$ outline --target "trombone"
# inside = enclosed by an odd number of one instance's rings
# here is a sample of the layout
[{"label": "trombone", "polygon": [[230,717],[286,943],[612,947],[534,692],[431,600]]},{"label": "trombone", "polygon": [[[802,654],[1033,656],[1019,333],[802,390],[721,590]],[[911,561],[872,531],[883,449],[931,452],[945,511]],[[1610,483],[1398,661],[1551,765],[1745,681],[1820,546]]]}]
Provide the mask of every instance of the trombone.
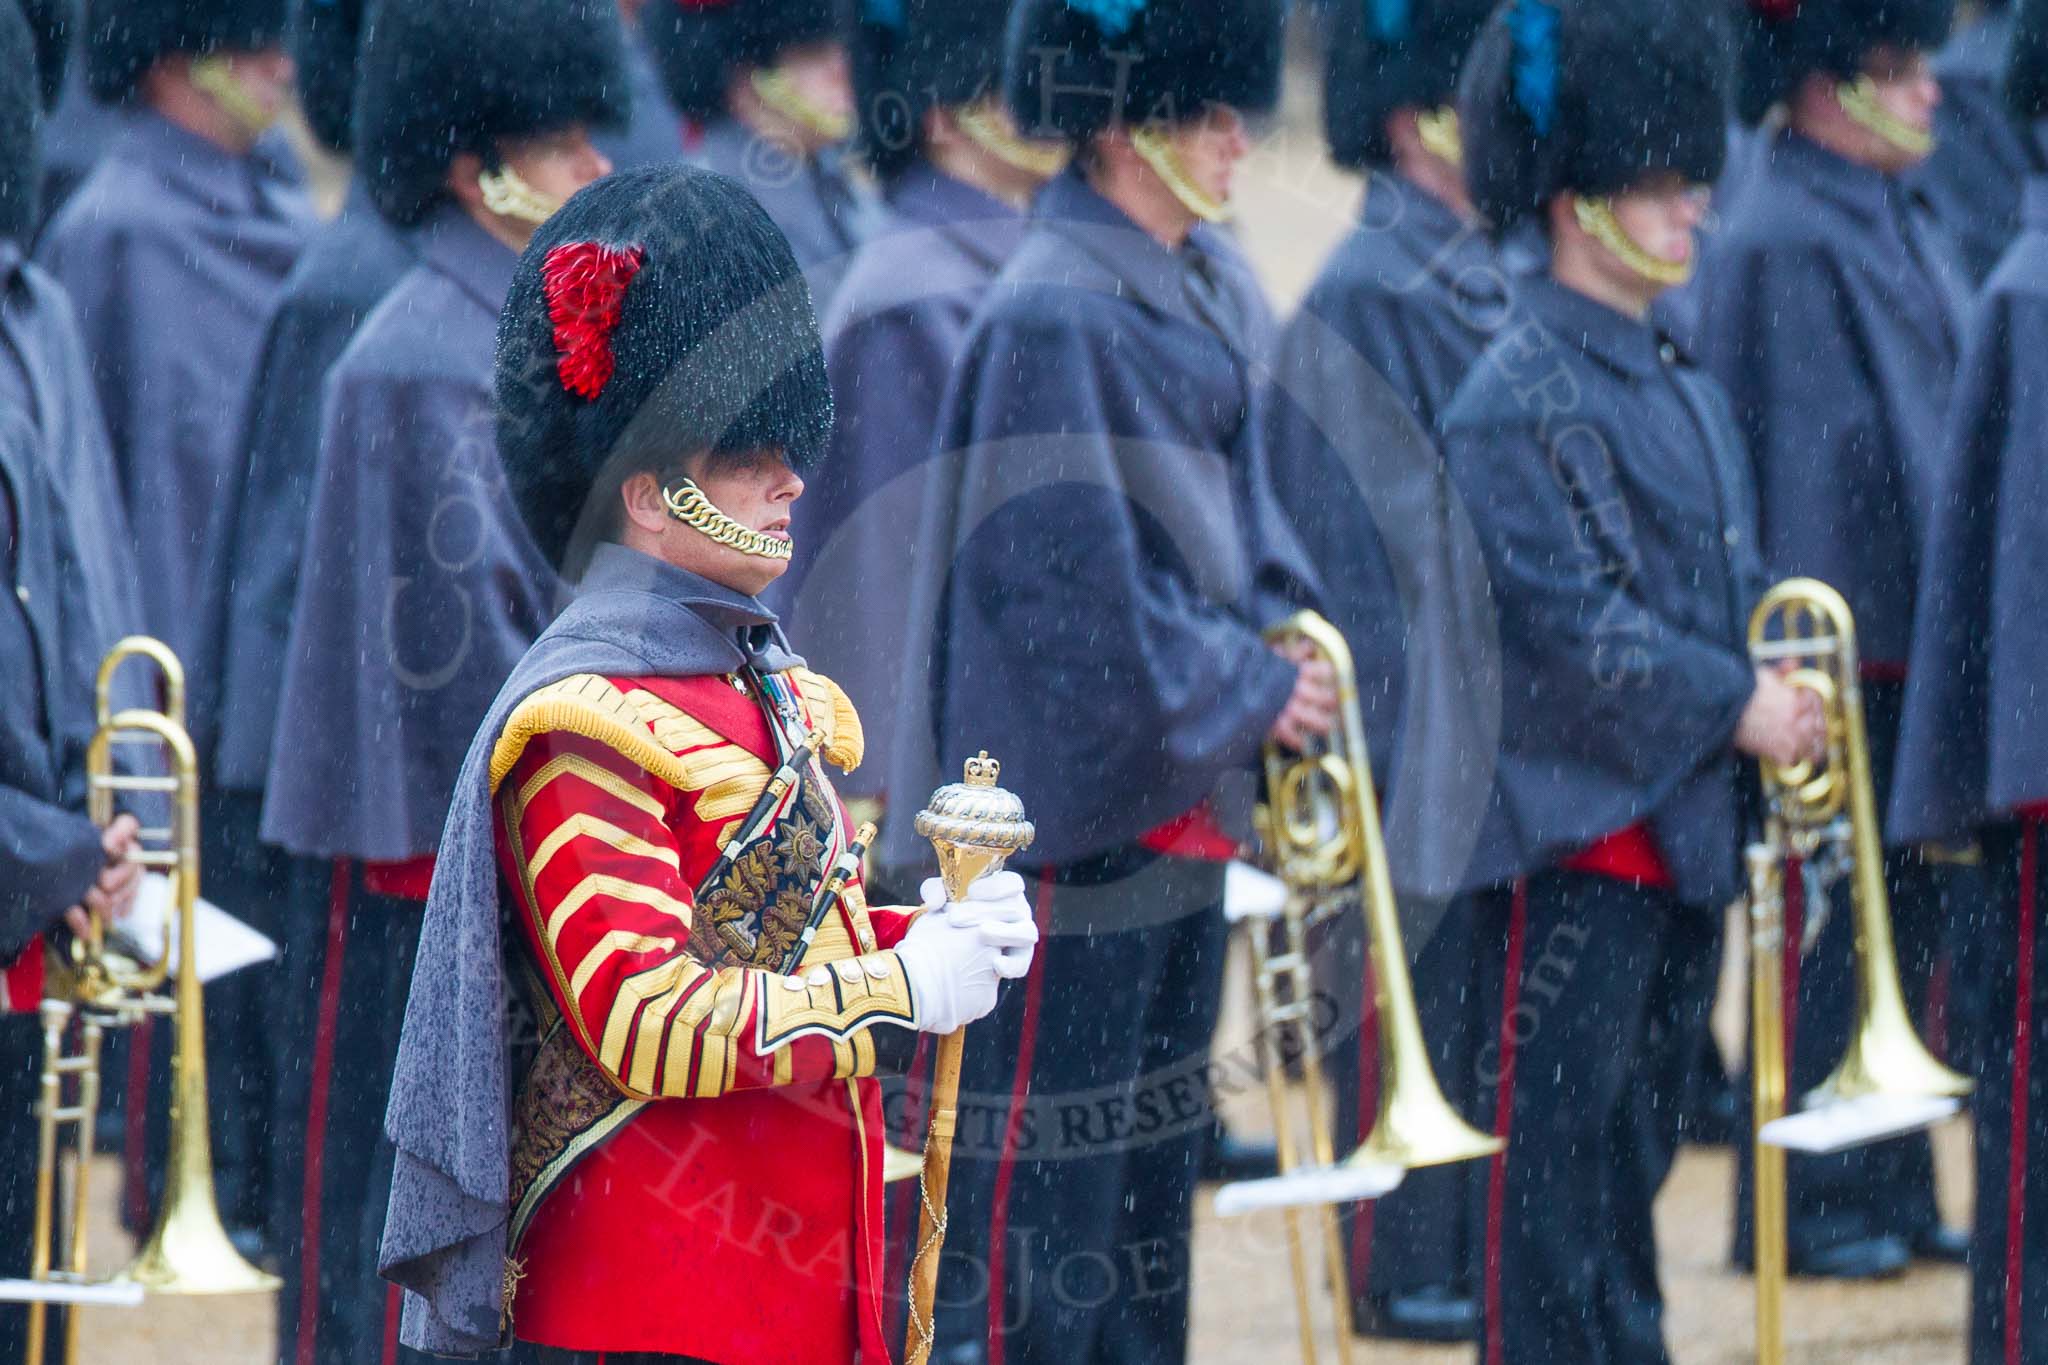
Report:
[{"label": "trombone", "polygon": [[[1317,1360],[1308,1266],[1296,1209],[1319,1207],[1328,1277],[1335,1301],[1338,1360],[1350,1365],[1352,1325],[1336,1205],[1386,1194],[1411,1169],[1491,1156],[1502,1149],[1501,1141],[1468,1125],[1444,1099],[1434,1076],[1420,1026],[1376,802],[1352,655],[1340,632],[1316,612],[1303,612],[1266,632],[1269,644],[1304,647],[1333,668],[1340,696],[1338,730],[1299,755],[1269,742],[1264,751],[1267,798],[1259,813],[1260,834],[1273,870],[1286,888],[1282,905],[1250,929],[1253,981],[1260,1017],[1259,1041],[1275,1123],[1280,1176],[1226,1186],[1216,1196],[1219,1216],[1272,1207],[1284,1209],[1303,1359],[1311,1365]],[[1374,1128],[1358,1149],[1340,1161],[1335,1159],[1313,1014],[1315,997],[1307,941],[1312,926],[1357,909],[1365,916],[1380,1029],[1382,1083]],[[1301,1072],[1300,1105],[1309,1135],[1307,1160],[1298,1146],[1287,1091],[1286,1064],[1298,1060]],[[1276,953],[1271,945],[1271,921],[1276,919],[1285,947]]]},{"label": "trombone", "polygon": [[[29,1303],[27,1365],[43,1365],[50,1302],[134,1306],[146,1292],[188,1295],[271,1291],[281,1282],[250,1265],[229,1241],[215,1203],[206,1086],[202,992],[193,938],[199,877],[198,768],[192,742],[184,724],[184,673],[175,655],[157,640],[133,636],[117,644],[101,664],[97,681],[97,727],[87,753],[89,816],[103,828],[113,821],[118,796],[167,798],[167,823],[141,829],[133,861],[168,878],[175,924],[167,917],[153,966],[111,944],[98,923],[87,937],[45,946],[51,962],[41,1014],[44,1037],[30,1279],[0,1285],[0,1297]],[[157,1219],[136,1260],[109,1281],[93,1281],[87,1273],[87,1194],[100,1089],[99,1051],[106,1029],[131,1027],[157,1014],[172,1017],[175,1033],[168,1175]],[[162,710],[113,710],[113,683],[124,663],[147,659],[161,676]],[[57,1243],[56,1200],[61,1130],[75,1129],[76,1160],[61,1265]],[[148,747],[160,756],[162,773],[117,770],[116,745]],[[62,1359],[69,1365],[79,1360],[79,1314],[66,1314]],[[180,948],[172,995],[159,994],[170,977],[173,942]],[[79,1049],[67,1051],[72,1022],[78,1023]]]},{"label": "trombone", "polygon": [[[1754,1262],[1758,1365],[1780,1365],[1783,1359],[1782,1304],[1787,1271],[1785,1125],[1834,1128],[1827,1151],[1912,1131],[1953,1112],[1972,1084],[1929,1054],[1908,1017],[1898,973],[1860,683],[1860,666],[1853,615],[1839,592],[1815,579],[1791,579],[1771,590],[1753,612],[1748,638],[1755,663],[1786,668],[1785,682],[1818,697],[1825,715],[1826,757],[1790,765],[1759,761],[1766,811],[1763,838],[1748,848],[1752,966],[1752,1083],[1754,1107]],[[1843,869],[1851,876],[1859,1006],[1847,1053],[1828,1079],[1804,1098],[1805,1114],[1787,1120],[1783,970],[1786,864],[1796,857],[1805,868]]]}]

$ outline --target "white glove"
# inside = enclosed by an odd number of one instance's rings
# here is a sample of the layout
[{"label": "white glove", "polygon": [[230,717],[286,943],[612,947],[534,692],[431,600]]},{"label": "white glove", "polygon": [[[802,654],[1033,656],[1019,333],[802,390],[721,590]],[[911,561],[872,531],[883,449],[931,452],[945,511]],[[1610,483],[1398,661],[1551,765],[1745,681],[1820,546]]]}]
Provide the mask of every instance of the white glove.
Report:
[{"label": "white glove", "polygon": [[1004,979],[1019,979],[1028,973],[1039,937],[1023,879],[1016,873],[1006,871],[979,879],[970,886],[965,900],[948,904],[943,879],[930,877],[920,887],[922,904],[929,914],[940,913],[956,925],[980,927],[988,941],[1002,949],[1002,961],[997,970]]},{"label": "white glove", "polygon": [[1033,916],[1022,877],[1013,872],[1005,871],[976,880],[970,887],[964,901],[948,904],[943,879],[935,877],[925,880],[920,888],[922,906],[928,910],[943,910],[957,923],[979,923],[990,920],[1004,921],[1031,920]]},{"label": "white glove", "polygon": [[919,1031],[946,1035],[994,1010],[1000,980],[1028,972],[1037,937],[1037,927],[1029,921],[967,925],[958,923],[943,913],[926,913],[915,921],[896,950],[912,987],[916,1022]]}]

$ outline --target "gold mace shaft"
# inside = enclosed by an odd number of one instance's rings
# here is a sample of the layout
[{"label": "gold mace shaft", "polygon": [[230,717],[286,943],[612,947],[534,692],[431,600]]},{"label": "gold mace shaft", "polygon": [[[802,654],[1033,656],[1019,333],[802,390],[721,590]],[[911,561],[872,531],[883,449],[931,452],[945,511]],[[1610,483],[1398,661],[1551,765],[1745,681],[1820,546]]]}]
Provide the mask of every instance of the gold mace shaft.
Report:
[{"label": "gold mace shaft", "polygon": [[[934,1309],[939,1265],[947,1228],[946,1212],[953,1142],[956,1130],[959,1086],[966,1031],[964,1027],[942,1037],[935,1054],[929,1120],[920,1185],[919,1229],[912,1267],[906,1365],[926,1365],[935,1343]],[[955,844],[939,846],[942,874],[949,901],[963,900],[971,884],[1005,856],[1002,850],[976,850]]]},{"label": "gold mace shaft", "polygon": [[[975,881],[999,871],[1010,855],[1031,844],[1035,832],[1016,796],[995,785],[1001,766],[984,751],[964,764],[964,782],[939,788],[915,821],[915,830],[934,845],[948,902],[964,901]],[[965,1032],[963,1027],[942,1038],[935,1057],[929,1125],[920,1186],[919,1234],[911,1269],[908,1335],[905,1352],[907,1365],[926,1365],[935,1344],[934,1305],[939,1264],[947,1229],[946,1208]]]}]

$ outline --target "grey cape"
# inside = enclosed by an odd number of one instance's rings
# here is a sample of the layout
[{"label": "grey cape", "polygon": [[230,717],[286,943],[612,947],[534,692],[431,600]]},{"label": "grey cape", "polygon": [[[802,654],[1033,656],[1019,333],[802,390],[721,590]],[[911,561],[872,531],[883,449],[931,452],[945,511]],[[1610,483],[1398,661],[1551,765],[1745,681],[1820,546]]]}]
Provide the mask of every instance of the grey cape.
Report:
[{"label": "grey cape", "polygon": [[509,1117],[513,1086],[489,766],[497,737],[518,703],[537,690],[577,674],[682,677],[731,672],[745,665],[770,673],[798,666],[772,614],[756,601],[621,546],[600,545],[573,601],[520,661],[489,710],[463,764],[441,840],[386,1119],[386,1134],[398,1148],[379,1270],[406,1290],[401,1339],[410,1347],[444,1354],[477,1355],[503,1345],[502,1292],[509,1221]]},{"label": "grey cape", "polygon": [[[144,624],[188,661],[197,661],[218,603],[211,597],[224,577],[207,564],[218,547],[223,489],[233,474],[235,423],[269,310],[313,223],[303,194],[278,178],[259,155],[237,157],[151,113],[139,112],[46,233],[37,256],[71,294],[91,363],[128,511],[136,558],[148,570],[140,582]],[[214,703],[204,671],[194,670],[193,724],[203,745],[210,737]]]},{"label": "grey cape", "polygon": [[464,749],[496,688],[548,621],[559,599],[556,577],[513,508],[498,462],[491,382],[497,322],[517,257],[450,204],[431,218],[415,239],[420,255],[333,364],[325,386],[321,437],[266,787],[263,838],[301,856],[399,862],[432,852]]}]

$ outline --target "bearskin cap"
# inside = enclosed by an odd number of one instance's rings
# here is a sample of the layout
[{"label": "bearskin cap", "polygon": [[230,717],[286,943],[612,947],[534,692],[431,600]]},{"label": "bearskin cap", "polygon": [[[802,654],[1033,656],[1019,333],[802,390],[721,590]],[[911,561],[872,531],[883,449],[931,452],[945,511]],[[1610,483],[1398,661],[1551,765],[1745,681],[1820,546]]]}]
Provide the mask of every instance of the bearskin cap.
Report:
[{"label": "bearskin cap", "polygon": [[1726,29],[1715,7],[1685,0],[1507,0],[1486,24],[1465,64],[1458,100],[1468,183],[1479,208],[1502,234],[1566,191],[1595,196],[1617,193],[1665,172],[1707,185],[1718,178],[1725,162],[1730,78]]},{"label": "bearskin cap", "polygon": [[616,126],[631,112],[623,29],[616,0],[392,0],[378,5],[362,41],[354,126],[358,171],[379,211],[401,227],[419,223],[443,195],[448,165],[458,153],[488,154],[497,140],[535,136],[577,125]]},{"label": "bearskin cap", "polygon": [[2020,0],[2015,8],[2013,32],[2004,77],[2004,87],[2007,105],[2019,119],[2030,122],[2048,115],[2048,4],[2041,0]]},{"label": "bearskin cap", "polygon": [[1338,0],[1332,10],[1325,94],[1325,125],[1332,157],[1338,164],[1354,169],[1387,164],[1393,155],[1385,126],[1391,114],[1404,107],[1432,108],[1452,102],[1464,58],[1494,5],[1494,0]]},{"label": "bearskin cap", "polygon": [[1772,107],[1787,97],[1806,75],[1817,72],[1847,79],[1857,75],[1872,50],[1886,46],[1931,50],[1945,43],[1954,25],[1956,0],[1742,0],[1738,112],[1745,123],[1760,124]]},{"label": "bearskin cap", "polygon": [[822,41],[844,41],[851,25],[846,0],[649,0],[640,21],[672,104],[686,117],[705,120],[724,111],[728,79],[735,66],[772,66],[787,49]]},{"label": "bearskin cap", "polygon": [[0,0],[0,239],[26,247],[39,217],[41,169],[39,141],[40,123],[44,111],[38,77],[39,62],[37,36],[15,0]]},{"label": "bearskin cap", "polygon": [[583,189],[539,230],[518,265],[500,323],[496,370],[499,453],[514,498],[539,547],[570,577],[580,576],[590,545],[610,527],[620,483],[636,472],[668,473],[697,452],[737,453],[774,447],[800,474],[815,471],[828,444],[834,409],[809,287],[786,238],[745,188],[721,175],[680,164],[623,171]]},{"label": "bearskin cap", "polygon": [[352,118],[362,26],[369,0],[295,0],[286,42],[294,60],[300,103],[311,131],[328,150],[344,154],[352,148]]},{"label": "bearskin cap", "polygon": [[286,27],[286,0],[86,0],[86,56],[88,83],[94,97],[105,104],[121,103],[131,98],[141,77],[163,56],[174,53],[201,55],[216,51],[259,51],[278,45]]},{"label": "bearskin cap", "polygon": [[1226,105],[1246,113],[1265,113],[1277,105],[1283,64],[1283,7],[1279,0],[1020,0],[1012,14],[1006,45],[1006,94],[1021,131],[1032,137],[1060,137],[1082,143],[1110,125],[1193,118],[1210,105]]},{"label": "bearskin cap", "polygon": [[852,49],[862,155],[884,180],[899,173],[917,158],[923,115],[934,106],[958,106],[1001,91],[1006,8],[989,0],[863,0]]}]

